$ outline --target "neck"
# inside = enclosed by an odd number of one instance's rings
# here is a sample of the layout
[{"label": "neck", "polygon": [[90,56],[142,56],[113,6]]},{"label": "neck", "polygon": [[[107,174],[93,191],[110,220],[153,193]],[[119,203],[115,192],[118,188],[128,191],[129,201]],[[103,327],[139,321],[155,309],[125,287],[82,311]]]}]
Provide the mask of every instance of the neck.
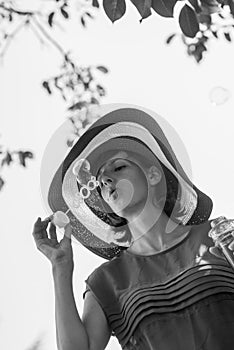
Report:
[{"label": "neck", "polygon": [[189,231],[191,227],[187,226],[179,225],[173,221],[163,212],[161,208],[157,207],[151,202],[149,201],[141,212],[133,217],[128,217],[128,226],[131,232],[132,236],[132,241],[130,246],[128,249],[129,251],[142,254],[154,252],[158,252],[165,249],[174,244],[180,239],[182,239]]}]

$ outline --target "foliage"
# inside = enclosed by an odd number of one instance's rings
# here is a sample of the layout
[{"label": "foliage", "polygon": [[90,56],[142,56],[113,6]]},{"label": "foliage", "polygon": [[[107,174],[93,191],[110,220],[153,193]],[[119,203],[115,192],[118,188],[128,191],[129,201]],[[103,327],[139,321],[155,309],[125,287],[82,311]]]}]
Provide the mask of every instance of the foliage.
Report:
[{"label": "foliage", "polygon": [[43,349],[43,345],[42,347],[43,341],[43,337],[41,336],[35,341],[34,342],[29,348],[26,349],[29,350],[39,350]]},{"label": "foliage", "polygon": [[[234,0],[154,0],[103,0],[103,8],[107,16],[113,23],[121,18],[125,15],[127,2],[130,3],[136,7],[141,17],[140,22],[152,15],[153,12],[160,16],[167,18],[176,18],[181,31],[180,33],[172,33],[166,40],[167,44],[171,43],[173,38],[179,35],[186,47],[187,54],[195,59],[197,63],[201,62],[203,55],[208,49],[208,44],[211,38],[217,39],[223,37],[230,43],[232,40],[232,33],[234,25]],[[96,0],[91,2],[93,7],[100,7],[99,2]],[[175,10],[179,10],[179,15],[176,17],[177,11]]]},{"label": "foliage", "polygon": [[[66,51],[54,37],[53,32],[54,27],[61,27],[61,21],[65,22],[78,13],[81,26],[86,27],[89,20],[94,19],[94,13],[102,7],[106,15],[113,23],[124,16],[128,5],[134,6],[140,14],[140,23],[149,18],[152,14],[164,17],[166,19],[176,19],[181,30],[180,32],[170,34],[166,40],[166,44],[170,44],[176,36],[181,38],[186,48],[187,54],[195,59],[197,63],[202,61],[204,53],[208,51],[208,45],[211,39],[218,39],[222,37],[230,43],[232,39],[232,33],[234,25],[234,0],[101,0],[77,0],[74,9],[74,2],[66,0],[53,0],[45,2],[41,0],[37,3],[43,3],[43,10],[27,10],[17,7],[17,0],[0,0],[0,59],[3,59],[10,45],[23,28],[31,29],[42,45],[49,43],[58,51],[62,58],[60,69],[57,75],[43,80],[42,86],[50,96],[57,90],[67,104],[68,118],[74,127],[74,136],[80,135],[97,116],[92,116],[92,106],[99,104],[102,97],[106,95],[106,89],[96,80],[98,72],[106,74],[109,70],[104,66],[83,66],[74,60],[70,51]],[[26,166],[25,159],[34,157],[31,151],[17,151],[11,152],[7,149],[0,152],[1,162],[0,172],[5,165],[10,165],[17,158],[22,166]],[[66,141],[70,148],[73,143],[73,138]],[[0,176],[0,191],[5,181]]]},{"label": "foliage", "polygon": [[[20,150],[16,151],[11,151],[8,149],[4,149],[3,146],[0,145],[0,170],[1,174],[3,170],[6,166],[10,166],[12,163],[17,162],[22,166],[26,168],[27,164],[27,162],[26,164],[27,159],[32,159],[34,158],[33,153],[27,150],[27,151]],[[5,181],[1,175],[0,177],[0,190],[1,190],[5,183]]]},{"label": "foliage", "polygon": [[[79,135],[92,121],[91,110],[92,105],[96,105],[100,103],[100,99],[107,94],[104,87],[96,80],[99,73],[104,74],[108,73],[108,69],[104,65],[92,66],[83,66],[79,64],[72,59],[72,55],[70,51],[65,51],[52,34],[53,26],[60,26],[58,20],[68,20],[70,16],[71,5],[65,0],[52,0],[50,8],[46,7],[45,11],[39,11],[35,10],[31,11],[16,8],[15,1],[10,0],[8,1],[0,1],[0,59],[3,60],[10,45],[23,28],[32,30],[38,40],[44,45],[49,43],[58,51],[62,58],[62,62],[59,73],[55,76],[43,80],[42,86],[48,94],[52,95],[57,90],[67,104],[68,118],[71,121],[74,128],[74,135],[67,141],[67,145],[71,147],[75,136]],[[5,150],[0,152],[1,158],[0,174],[4,167],[10,164],[17,159],[22,166],[26,167],[26,159],[33,158],[33,153],[29,151],[13,151]],[[95,18],[87,9],[84,1],[84,10],[80,9],[80,23],[85,28],[87,18]],[[0,176],[0,191],[6,181]]]}]

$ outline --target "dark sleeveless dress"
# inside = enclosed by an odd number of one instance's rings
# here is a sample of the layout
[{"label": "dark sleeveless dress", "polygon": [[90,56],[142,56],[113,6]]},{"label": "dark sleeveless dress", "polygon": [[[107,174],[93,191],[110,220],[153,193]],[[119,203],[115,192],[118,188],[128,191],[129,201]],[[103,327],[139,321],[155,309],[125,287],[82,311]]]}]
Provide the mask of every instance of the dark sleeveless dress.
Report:
[{"label": "dark sleeveless dress", "polygon": [[226,261],[211,254],[208,249],[213,243],[207,234],[210,228],[210,221],[205,224],[194,226],[185,238],[180,242],[167,250],[148,256],[137,255],[124,250],[121,254],[110,261],[104,263],[92,272],[86,280],[87,288],[83,295],[89,290],[91,290],[105,313],[108,322],[112,330],[112,335],[116,336],[121,346],[125,350],[133,349],[140,350],[223,350],[234,349],[234,271]]}]

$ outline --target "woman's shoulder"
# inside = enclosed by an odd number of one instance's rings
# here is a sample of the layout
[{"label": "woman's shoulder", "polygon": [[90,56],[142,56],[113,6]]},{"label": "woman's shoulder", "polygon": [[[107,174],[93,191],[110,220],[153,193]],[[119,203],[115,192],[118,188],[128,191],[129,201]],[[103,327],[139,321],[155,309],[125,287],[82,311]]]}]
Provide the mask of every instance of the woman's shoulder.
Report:
[{"label": "woman's shoulder", "polygon": [[89,278],[93,278],[91,279],[97,278],[101,276],[102,277],[107,273],[112,271],[118,268],[119,265],[122,260],[118,258],[120,257],[118,255],[110,260],[106,261],[102,263],[93,270],[89,276]]}]

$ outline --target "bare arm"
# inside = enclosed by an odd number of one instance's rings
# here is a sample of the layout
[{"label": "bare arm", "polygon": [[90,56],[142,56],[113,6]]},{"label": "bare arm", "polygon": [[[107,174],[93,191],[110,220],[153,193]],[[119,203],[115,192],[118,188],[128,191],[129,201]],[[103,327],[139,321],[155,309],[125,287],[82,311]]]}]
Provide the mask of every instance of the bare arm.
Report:
[{"label": "bare arm", "polygon": [[49,228],[49,232],[47,232],[48,220],[41,221],[39,217],[34,225],[33,234],[37,248],[51,261],[53,274],[55,297],[55,306],[56,334],[58,350],[103,350],[108,342],[111,333],[104,313],[101,307],[98,303],[93,295],[89,292],[87,297],[85,298],[83,320],[81,320],[77,310],[73,292],[72,282],[73,266],[74,268],[71,240],[71,229],[69,225],[65,228],[65,233],[63,238],[59,243],[57,239],[56,228],[52,223]]},{"label": "bare arm", "polygon": [[111,330],[107,322],[106,317],[101,307],[91,292],[86,293],[83,312],[82,321],[80,318],[76,306],[72,286],[72,273],[62,267],[53,268],[53,272],[55,291],[55,311],[56,323],[57,345],[59,350],[104,350],[111,336]]},{"label": "bare arm", "polygon": [[83,311],[82,320],[89,338],[89,350],[104,350],[108,344],[111,334],[111,329],[108,323],[105,315],[101,307],[92,292],[88,291],[85,296],[84,306]]},{"label": "bare arm", "polygon": [[59,350],[89,350],[88,336],[84,326],[79,316],[76,306],[73,292],[72,283],[72,272],[65,268],[61,267],[53,267],[54,288],[55,292],[55,315],[56,325],[57,345]]}]

